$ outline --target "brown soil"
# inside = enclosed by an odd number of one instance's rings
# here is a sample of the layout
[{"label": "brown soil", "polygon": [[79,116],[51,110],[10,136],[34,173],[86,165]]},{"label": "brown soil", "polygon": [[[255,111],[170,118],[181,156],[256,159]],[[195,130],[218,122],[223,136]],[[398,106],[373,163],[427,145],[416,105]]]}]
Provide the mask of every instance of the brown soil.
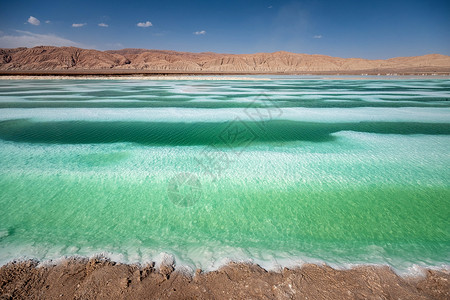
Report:
[{"label": "brown soil", "polygon": [[56,265],[38,265],[38,261],[12,262],[0,268],[0,299],[181,299],[450,299],[450,275],[448,271],[440,271],[426,270],[424,277],[406,278],[400,277],[387,267],[362,266],[347,270],[336,270],[329,267],[309,264],[297,269],[284,269],[280,272],[267,271],[257,265],[231,263],[216,271],[205,273],[198,269],[194,276],[178,270],[172,265],[163,265],[156,270],[153,263],[144,266],[115,263],[107,259],[97,257],[89,259],[70,258]]}]

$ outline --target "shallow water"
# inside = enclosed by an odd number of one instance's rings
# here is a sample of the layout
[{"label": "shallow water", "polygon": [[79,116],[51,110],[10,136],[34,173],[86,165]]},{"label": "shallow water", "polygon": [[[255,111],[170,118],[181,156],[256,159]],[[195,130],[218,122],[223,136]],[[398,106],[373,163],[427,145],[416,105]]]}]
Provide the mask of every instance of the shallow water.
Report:
[{"label": "shallow water", "polygon": [[53,259],[65,255],[89,255],[105,251],[115,259],[128,262],[152,260],[162,252],[174,253],[179,263],[208,270],[218,267],[228,259],[256,261],[266,267],[322,261],[337,267],[365,263],[388,264],[399,270],[407,270],[413,266],[442,266],[450,263],[450,79],[328,80],[317,78],[290,77],[264,81],[104,81],[71,80],[0,81],[0,263],[17,258]]}]

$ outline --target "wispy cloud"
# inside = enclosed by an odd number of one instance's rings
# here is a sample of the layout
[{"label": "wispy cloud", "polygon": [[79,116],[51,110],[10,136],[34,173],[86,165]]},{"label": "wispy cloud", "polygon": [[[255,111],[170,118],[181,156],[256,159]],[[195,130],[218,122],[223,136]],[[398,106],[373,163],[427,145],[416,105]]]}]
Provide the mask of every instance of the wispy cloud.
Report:
[{"label": "wispy cloud", "polygon": [[72,24],[72,26],[73,27],[77,28],[82,27],[87,25],[87,23],[76,23]]},{"label": "wispy cloud", "polygon": [[32,16],[30,16],[27,21],[28,23],[36,26],[40,25],[40,21],[36,18]]},{"label": "wispy cloud", "polygon": [[153,26],[153,24],[149,21],[145,21],[147,22],[141,22],[137,23],[137,26],[140,27],[144,27],[144,28]]},{"label": "wispy cloud", "polygon": [[270,9],[274,7],[271,5],[267,7],[269,8],[267,9]]},{"label": "wispy cloud", "polygon": [[206,33],[206,31],[204,30],[200,30],[202,31],[197,31],[193,33],[196,35],[205,35]]},{"label": "wispy cloud", "polygon": [[0,36],[0,45],[5,48],[28,47],[32,47],[44,45],[53,46],[65,46],[86,47],[83,45],[78,43],[52,34],[36,34],[31,32],[25,31],[15,30],[19,35],[4,35]]},{"label": "wispy cloud", "polygon": [[98,26],[101,27],[109,27],[109,25],[104,23],[99,23]]},{"label": "wispy cloud", "polygon": [[324,36],[320,35],[316,35],[312,37],[315,39],[320,39]]},{"label": "wispy cloud", "polygon": [[46,20],[45,22],[46,24],[50,24],[52,22],[50,20]]},{"label": "wispy cloud", "polygon": [[121,43],[110,43],[106,44],[106,46],[114,49],[119,49],[124,48],[124,45]]}]

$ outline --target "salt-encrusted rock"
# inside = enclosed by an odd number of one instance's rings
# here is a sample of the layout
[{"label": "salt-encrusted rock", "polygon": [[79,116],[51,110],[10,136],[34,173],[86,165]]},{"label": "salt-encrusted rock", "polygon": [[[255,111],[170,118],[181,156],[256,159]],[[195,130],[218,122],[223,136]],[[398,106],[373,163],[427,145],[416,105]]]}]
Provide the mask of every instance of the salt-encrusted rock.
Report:
[{"label": "salt-encrusted rock", "polygon": [[168,254],[163,253],[162,258],[159,268],[159,273],[163,275],[166,279],[169,279],[170,275],[175,269],[175,260],[173,256]]}]

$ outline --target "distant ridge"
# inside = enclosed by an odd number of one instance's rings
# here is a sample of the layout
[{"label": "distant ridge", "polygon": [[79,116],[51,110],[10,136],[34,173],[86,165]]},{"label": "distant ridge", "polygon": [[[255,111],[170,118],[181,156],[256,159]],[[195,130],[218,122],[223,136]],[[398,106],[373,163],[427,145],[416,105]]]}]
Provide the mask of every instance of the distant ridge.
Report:
[{"label": "distant ridge", "polygon": [[434,54],[412,57],[400,57],[383,60],[371,60],[359,58],[340,58],[323,55],[298,54],[282,51],[271,53],[239,54],[221,54],[209,52],[195,53],[164,50],[129,49],[102,51],[69,47],[40,46],[32,48],[20,48],[10,49],[0,48],[0,71],[54,71],[71,70],[75,71],[90,70],[108,70],[112,73],[122,70],[136,71],[175,72],[212,72],[219,73],[223,72],[248,73],[301,73],[310,72],[314,73],[329,72],[364,72],[371,73],[404,72],[408,73],[419,72],[450,72],[450,56]]}]

